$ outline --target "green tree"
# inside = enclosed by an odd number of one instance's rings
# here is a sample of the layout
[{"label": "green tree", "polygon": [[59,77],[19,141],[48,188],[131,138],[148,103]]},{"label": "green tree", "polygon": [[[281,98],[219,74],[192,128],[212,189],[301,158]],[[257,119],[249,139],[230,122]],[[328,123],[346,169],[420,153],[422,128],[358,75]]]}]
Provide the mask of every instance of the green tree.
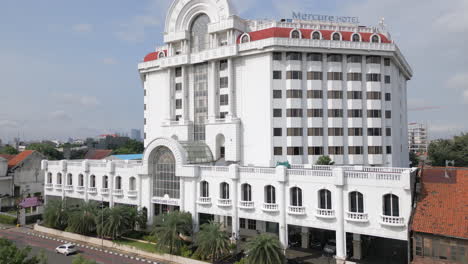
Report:
[{"label": "green tree", "polygon": [[66,205],[66,201],[58,200],[49,200],[45,206],[43,216],[44,224],[49,227],[52,228],[63,230],[67,227],[68,217],[70,213],[69,209]]},{"label": "green tree", "polygon": [[123,234],[134,228],[132,225],[135,221],[132,216],[127,209],[127,206],[116,206],[111,208],[106,208],[100,211],[97,216],[95,220],[97,224],[97,232],[99,236],[102,236],[112,238],[113,240],[119,237]]},{"label": "green tree", "polygon": [[163,251],[167,252],[171,254],[179,253],[180,249],[184,244],[184,242],[180,235],[190,235],[192,232],[192,217],[190,213],[184,212],[174,211],[166,214],[162,214],[155,217],[153,230],[152,230],[151,234],[156,241],[156,245],[157,249]]},{"label": "green tree", "polygon": [[196,234],[195,245],[198,247],[194,254],[204,260],[208,259],[212,261],[216,261],[221,257],[229,253],[230,242],[229,238],[228,233],[222,230],[221,225],[222,224],[211,221],[210,222],[202,225],[200,231]]},{"label": "green tree", "polygon": [[18,249],[12,242],[4,238],[0,238],[0,264],[44,264],[41,259],[35,256],[30,258],[28,257],[30,252],[32,248],[28,247],[22,249]]},{"label": "green tree", "polygon": [[144,149],[144,147],[143,143],[135,140],[129,139],[125,144],[118,148],[114,150],[114,154],[138,154],[143,153]]},{"label": "green tree", "polygon": [[445,160],[454,160],[457,167],[464,167],[468,166],[468,133],[463,133],[459,136],[456,136],[452,139],[441,139],[435,140],[431,142],[428,148],[428,157],[430,161],[433,166],[445,166]]},{"label": "green tree", "polygon": [[416,153],[412,151],[409,152],[410,166],[413,167],[417,167],[419,164],[419,159]]},{"label": "green tree", "polygon": [[320,156],[316,163],[316,165],[332,165],[334,164],[334,160],[333,162],[332,159],[328,156]]},{"label": "green tree", "polygon": [[97,262],[93,260],[90,260],[85,258],[80,254],[79,254],[74,257],[73,258],[72,264],[97,264]]},{"label": "green tree", "polygon": [[247,255],[246,262],[248,264],[275,264],[284,263],[285,258],[281,244],[277,237],[273,235],[267,234],[260,234],[255,237],[247,243],[246,248]]},{"label": "green tree", "polygon": [[27,146],[28,151],[29,150],[35,150],[41,153],[45,156],[50,160],[60,160],[64,158],[63,155],[63,153],[59,151],[53,146],[49,144],[45,143],[34,143]]},{"label": "green tree", "polygon": [[0,154],[15,155],[16,155],[20,152],[18,150],[13,147],[9,145],[5,145],[4,147],[0,149]]},{"label": "green tree", "polygon": [[70,213],[69,221],[68,222],[67,231],[76,233],[84,235],[88,235],[93,234],[96,230],[96,217],[98,213],[98,207],[96,202],[91,201],[89,202],[83,202],[79,205],[78,209]]}]

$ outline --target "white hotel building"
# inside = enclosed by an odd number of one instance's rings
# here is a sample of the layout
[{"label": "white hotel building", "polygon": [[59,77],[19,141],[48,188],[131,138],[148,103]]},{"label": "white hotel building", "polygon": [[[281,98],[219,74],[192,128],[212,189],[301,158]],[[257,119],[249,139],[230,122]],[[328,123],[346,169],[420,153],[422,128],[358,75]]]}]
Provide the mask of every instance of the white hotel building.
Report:
[{"label": "white hotel building", "polygon": [[[336,238],[337,260],[346,259],[346,244],[351,245],[353,257],[360,258],[362,236],[368,236],[407,241],[415,171],[408,168],[406,82],[412,75],[411,69],[396,45],[382,27],[363,27],[358,25],[296,20],[285,22],[242,19],[236,16],[228,0],[175,0],[169,8],[165,24],[164,45],[146,56],[138,66],[144,89],[145,151],[143,161],[43,161],[46,177],[45,198],[59,197],[74,200],[90,200],[103,201],[110,206],[123,203],[148,210],[148,223],[152,223],[154,215],[176,209],[191,212],[196,227],[210,218],[224,223],[235,236],[250,236],[262,232],[276,233],[284,247],[298,233],[300,246],[307,248],[312,240]],[[321,155],[329,155],[338,166],[312,166]],[[275,164],[286,161],[293,165],[290,169]]]}]

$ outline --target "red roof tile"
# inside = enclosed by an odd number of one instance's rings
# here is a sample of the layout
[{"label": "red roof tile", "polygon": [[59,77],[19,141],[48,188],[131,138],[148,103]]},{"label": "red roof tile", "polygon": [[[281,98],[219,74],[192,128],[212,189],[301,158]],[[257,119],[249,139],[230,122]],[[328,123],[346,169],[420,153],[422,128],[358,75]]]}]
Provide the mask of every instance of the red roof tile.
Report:
[{"label": "red roof tile", "polygon": [[15,155],[4,154],[0,154],[0,157],[6,159],[8,161],[15,157]]},{"label": "red roof tile", "polygon": [[98,160],[103,159],[111,155],[112,154],[112,150],[108,150],[96,149],[94,150],[89,150],[86,154],[84,158],[87,159]]},{"label": "red roof tile", "polygon": [[165,50],[163,51],[156,52],[152,52],[148,54],[144,57],[144,62],[156,60],[159,58],[159,54],[162,52],[164,53],[164,56],[167,56],[167,51]]},{"label": "red roof tile", "polygon": [[11,168],[16,166],[26,159],[28,157],[35,151],[33,150],[26,150],[18,154],[8,161],[8,167]]},{"label": "red roof tile", "polygon": [[412,227],[413,231],[421,232],[452,237],[456,237],[468,239],[468,168],[453,168],[447,171],[449,177],[445,177],[445,168],[425,168],[422,173],[422,189],[421,198],[417,205],[413,220]]}]

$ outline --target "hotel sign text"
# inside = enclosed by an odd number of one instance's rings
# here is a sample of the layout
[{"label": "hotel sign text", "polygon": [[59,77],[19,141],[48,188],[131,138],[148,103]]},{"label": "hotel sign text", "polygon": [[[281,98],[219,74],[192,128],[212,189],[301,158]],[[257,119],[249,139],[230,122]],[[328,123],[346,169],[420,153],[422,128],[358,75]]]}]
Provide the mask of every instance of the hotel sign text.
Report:
[{"label": "hotel sign text", "polygon": [[292,17],[293,19],[306,20],[310,20],[326,22],[347,23],[359,24],[359,17],[340,16],[336,16],[322,15],[306,13],[296,12],[292,11]]}]

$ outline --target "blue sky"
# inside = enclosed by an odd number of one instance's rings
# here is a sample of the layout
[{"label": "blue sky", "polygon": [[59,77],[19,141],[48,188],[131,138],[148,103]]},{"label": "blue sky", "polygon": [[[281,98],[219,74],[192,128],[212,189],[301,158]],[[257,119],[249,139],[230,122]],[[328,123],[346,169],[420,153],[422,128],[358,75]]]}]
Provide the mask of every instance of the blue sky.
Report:
[{"label": "blue sky", "polygon": [[[165,15],[171,0],[103,0],[97,1],[19,0],[15,1],[4,1],[0,10],[0,139],[8,141],[18,134],[25,139],[60,138],[93,136],[107,132],[119,131],[126,132],[132,128],[143,128],[143,92],[137,69],[137,63],[149,52],[162,43],[162,35]],[[384,17],[392,35],[414,70],[414,77],[408,84],[409,121],[429,122],[431,137],[444,137],[468,130],[468,56],[465,48],[468,36],[468,0],[449,0],[450,4],[440,6],[440,1],[426,0],[355,0],[351,1],[283,0],[231,0],[241,17],[254,19],[267,18],[276,19],[290,17],[293,10],[321,14],[359,16],[362,25],[376,25],[380,18]]]}]

